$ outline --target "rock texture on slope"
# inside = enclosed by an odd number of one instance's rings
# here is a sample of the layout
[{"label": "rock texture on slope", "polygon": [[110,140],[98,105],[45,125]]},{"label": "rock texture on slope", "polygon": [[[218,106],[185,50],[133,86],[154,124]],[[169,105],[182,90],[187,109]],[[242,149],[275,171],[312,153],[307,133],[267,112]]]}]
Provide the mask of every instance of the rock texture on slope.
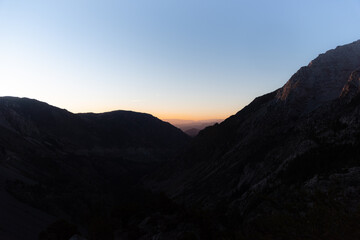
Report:
[{"label": "rock texture on slope", "polygon": [[295,74],[289,80],[277,93],[276,98],[288,104],[292,108],[298,108],[303,111],[310,112],[326,102],[333,100],[339,97],[344,87],[347,83],[352,74],[360,65],[360,43],[358,41],[351,44],[339,47],[320,55],[307,66],[302,68]]}]

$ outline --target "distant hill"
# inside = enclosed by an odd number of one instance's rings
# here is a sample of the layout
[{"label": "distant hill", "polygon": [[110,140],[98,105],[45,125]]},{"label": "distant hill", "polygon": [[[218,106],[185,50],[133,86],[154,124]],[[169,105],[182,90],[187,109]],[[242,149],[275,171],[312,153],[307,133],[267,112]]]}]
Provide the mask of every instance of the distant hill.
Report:
[{"label": "distant hill", "polygon": [[194,137],[200,132],[200,130],[196,128],[192,128],[184,131],[187,135]]},{"label": "distant hill", "polygon": [[192,120],[172,119],[165,119],[165,121],[169,122],[180,129],[187,134],[192,137],[195,137],[199,132],[207,127],[211,126],[217,123],[219,123],[223,121],[222,119],[218,119],[198,120],[199,121]]}]

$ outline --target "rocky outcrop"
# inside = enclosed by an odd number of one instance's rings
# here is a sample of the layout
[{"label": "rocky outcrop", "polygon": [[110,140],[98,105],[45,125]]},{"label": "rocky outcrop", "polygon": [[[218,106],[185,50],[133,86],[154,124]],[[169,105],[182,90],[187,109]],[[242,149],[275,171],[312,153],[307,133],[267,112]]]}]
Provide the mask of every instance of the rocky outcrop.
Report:
[{"label": "rocky outcrop", "polygon": [[351,75],[356,69],[360,67],[360,41],[357,41],[350,44],[336,48],[320,55],[307,66],[303,67],[296,73],[289,80],[277,93],[276,98],[287,103],[290,108],[295,108],[306,112],[310,112],[326,102],[336,99],[341,95],[343,89]]},{"label": "rocky outcrop", "polygon": [[340,97],[343,98],[347,98],[345,99],[349,102],[350,101],[359,93],[360,89],[360,84],[359,86],[360,78],[360,67],[358,68],[350,74],[350,75],[347,82],[343,88]]}]

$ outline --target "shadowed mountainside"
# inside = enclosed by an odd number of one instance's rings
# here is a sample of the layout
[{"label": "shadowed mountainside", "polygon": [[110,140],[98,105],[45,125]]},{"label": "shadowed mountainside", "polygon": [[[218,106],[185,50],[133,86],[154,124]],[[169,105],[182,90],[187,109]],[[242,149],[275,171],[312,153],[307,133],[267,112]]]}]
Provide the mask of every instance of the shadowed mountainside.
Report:
[{"label": "shadowed mountainside", "polygon": [[124,193],[130,189],[135,188],[142,176],[154,170],[161,162],[170,160],[180,150],[186,145],[189,139],[181,130],[148,114],[125,111],[118,111],[100,114],[74,114],[38,101],[24,98],[2,97],[0,101],[0,174],[0,205],[2,209],[6,209],[0,217],[0,235],[7,239],[37,239],[37,234],[56,219],[63,218],[82,226],[88,226],[90,221],[98,217],[98,211],[106,212],[114,206],[114,202],[124,198]]}]

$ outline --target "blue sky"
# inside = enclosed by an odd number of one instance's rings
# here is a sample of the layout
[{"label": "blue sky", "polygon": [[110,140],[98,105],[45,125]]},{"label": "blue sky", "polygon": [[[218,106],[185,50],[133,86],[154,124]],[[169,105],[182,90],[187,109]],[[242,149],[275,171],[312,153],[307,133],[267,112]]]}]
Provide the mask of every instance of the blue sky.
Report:
[{"label": "blue sky", "polygon": [[161,0],[95,1],[89,0],[35,1],[0,0],[0,95],[35,98],[74,112],[101,112],[119,109],[147,112],[162,118],[203,119],[224,118],[233,114],[249,103],[256,97],[281,87],[296,70],[326,50],[360,39],[360,4],[359,0],[273,1],[193,0]]}]

